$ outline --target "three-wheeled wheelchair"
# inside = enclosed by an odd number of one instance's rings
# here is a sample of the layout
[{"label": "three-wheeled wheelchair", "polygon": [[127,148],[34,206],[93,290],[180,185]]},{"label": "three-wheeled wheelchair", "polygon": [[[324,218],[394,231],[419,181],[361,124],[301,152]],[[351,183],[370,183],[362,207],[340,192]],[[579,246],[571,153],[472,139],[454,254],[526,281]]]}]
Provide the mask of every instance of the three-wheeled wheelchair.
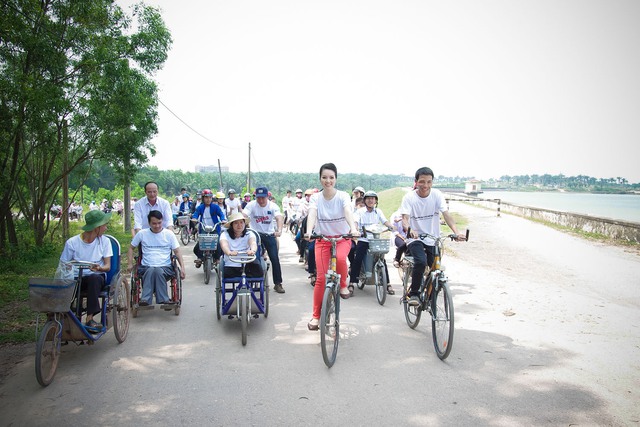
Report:
[{"label": "three-wheeled wheelchair", "polygon": [[[172,252],[171,257],[171,262],[173,273],[169,276],[165,276],[170,288],[169,290],[170,302],[160,305],[160,308],[166,311],[173,310],[176,316],[180,314],[182,298],[182,281],[181,277],[180,266],[176,256]],[[136,262],[134,267],[131,272],[130,278],[131,288],[131,303],[132,315],[134,318],[138,316],[138,311],[143,310],[154,309],[154,305],[140,305],[143,286],[142,276],[139,272],[139,268],[142,262],[143,254],[141,244],[138,247],[138,255],[135,256]]]},{"label": "three-wheeled wheelchair", "polygon": [[[74,280],[34,278],[29,278],[30,307],[34,310],[46,315],[46,320],[39,334],[36,347],[35,371],[38,382],[45,387],[52,382],[55,375],[63,342],[73,341],[80,344],[85,343],[92,344],[99,339],[113,326],[116,339],[121,343],[127,338],[129,324],[129,291],[126,281],[121,281],[120,266],[120,246],[118,241],[110,235],[103,235],[110,240],[113,253],[110,270],[106,274],[105,285],[99,295],[101,306],[101,319],[102,329],[98,331],[88,329],[81,319],[86,313],[86,296],[81,290],[83,271],[90,268],[92,264],[85,262],[71,262],[79,269],[78,277]],[[37,329],[40,325],[40,316],[38,316]]]},{"label": "three-wheeled wheelchair", "polygon": [[[258,250],[256,254],[249,256],[245,253],[240,253],[234,257],[230,257],[233,261],[243,264],[242,276],[238,277],[224,277],[224,258],[222,258],[216,268],[216,314],[219,321],[224,314],[231,319],[236,318],[241,321],[242,337],[242,344],[246,346],[248,325],[252,317],[257,318],[261,313],[267,319],[269,311],[269,295],[268,272],[270,265],[263,257],[264,249],[262,248],[259,234],[253,230],[247,228],[247,231],[255,234]],[[260,261],[263,271],[263,277],[247,277],[243,267],[254,261],[257,257]]]}]

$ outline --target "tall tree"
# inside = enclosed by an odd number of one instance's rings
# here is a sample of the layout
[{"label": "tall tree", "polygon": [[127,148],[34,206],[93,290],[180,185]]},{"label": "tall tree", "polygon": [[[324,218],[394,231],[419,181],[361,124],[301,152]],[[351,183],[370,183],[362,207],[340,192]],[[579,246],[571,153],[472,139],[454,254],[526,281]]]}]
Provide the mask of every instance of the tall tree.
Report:
[{"label": "tall tree", "polygon": [[[60,192],[62,180],[74,170],[96,159],[105,159],[124,183],[130,179],[135,169],[146,162],[148,153],[153,154],[153,147],[147,142],[156,131],[157,89],[148,75],[159,69],[166,59],[172,39],[157,9],[137,4],[130,17],[112,0],[77,1],[71,0],[0,0],[0,145],[0,167],[3,171],[0,181],[0,250],[18,243],[13,232],[13,209],[17,206],[32,226],[36,243],[42,242],[49,228],[49,207]],[[69,142],[64,138],[65,123],[69,123]],[[62,162],[63,153],[67,156],[67,162]],[[64,207],[68,201],[58,200]],[[135,31],[131,26],[136,18]]]}]

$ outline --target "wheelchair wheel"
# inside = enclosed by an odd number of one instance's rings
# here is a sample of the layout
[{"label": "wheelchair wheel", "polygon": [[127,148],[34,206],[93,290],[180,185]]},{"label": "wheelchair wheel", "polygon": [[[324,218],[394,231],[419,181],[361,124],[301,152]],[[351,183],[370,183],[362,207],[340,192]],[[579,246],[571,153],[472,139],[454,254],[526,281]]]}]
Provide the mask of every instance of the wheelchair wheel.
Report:
[{"label": "wheelchair wheel", "polygon": [[130,298],[128,286],[125,280],[118,280],[117,286],[112,303],[114,335],[119,343],[125,342],[128,332],[129,326],[129,305]]},{"label": "wheelchair wheel", "polygon": [[131,313],[133,318],[136,318],[138,314],[138,307],[140,296],[139,281],[135,278],[133,274],[131,274],[130,285],[131,299],[130,297]]},{"label": "wheelchair wheel", "polygon": [[264,314],[265,320],[268,316],[269,312],[269,293],[270,289],[269,285],[268,276],[269,275],[265,274],[263,282],[264,292]]},{"label": "wheelchair wheel", "polygon": [[61,324],[54,320],[49,320],[44,325],[37,342],[35,368],[37,381],[42,387],[47,386],[52,382],[55,375],[59,359],[62,335]]},{"label": "wheelchair wheel", "polygon": [[175,274],[171,281],[172,296],[172,300],[174,303],[174,312],[177,317],[180,314],[182,297],[182,285],[181,272],[180,268],[177,264],[175,267]]},{"label": "wheelchair wheel", "polygon": [[219,321],[221,318],[222,296],[222,289],[221,276],[220,267],[217,267],[215,271],[216,271],[216,289],[215,293],[216,305],[216,316]]}]

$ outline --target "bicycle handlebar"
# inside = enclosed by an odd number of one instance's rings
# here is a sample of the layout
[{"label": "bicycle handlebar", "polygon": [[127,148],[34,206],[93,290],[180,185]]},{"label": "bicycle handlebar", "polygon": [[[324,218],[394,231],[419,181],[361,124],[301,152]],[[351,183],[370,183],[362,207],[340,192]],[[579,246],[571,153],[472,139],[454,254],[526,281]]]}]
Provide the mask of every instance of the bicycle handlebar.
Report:
[{"label": "bicycle handlebar", "polygon": [[236,255],[227,255],[230,261],[239,263],[243,264],[247,264],[253,262],[256,258],[255,252],[253,255],[248,255],[248,251],[238,251]]},{"label": "bicycle handlebar", "polygon": [[359,237],[351,234],[343,234],[336,237],[328,237],[324,235],[318,234],[312,234],[309,236],[310,240],[320,240],[333,241],[337,241],[343,239],[349,239],[356,238]]},{"label": "bicycle handlebar", "polygon": [[[425,238],[429,238],[433,239],[436,243],[440,243],[443,240],[449,237],[452,241],[457,240],[458,235],[454,234],[453,233],[445,236],[436,237],[428,233],[419,233],[418,236],[420,240],[424,239]],[[469,229],[467,229],[465,234],[464,241],[468,241],[469,239]],[[411,228],[409,228],[407,232],[407,236],[410,236]]]}]

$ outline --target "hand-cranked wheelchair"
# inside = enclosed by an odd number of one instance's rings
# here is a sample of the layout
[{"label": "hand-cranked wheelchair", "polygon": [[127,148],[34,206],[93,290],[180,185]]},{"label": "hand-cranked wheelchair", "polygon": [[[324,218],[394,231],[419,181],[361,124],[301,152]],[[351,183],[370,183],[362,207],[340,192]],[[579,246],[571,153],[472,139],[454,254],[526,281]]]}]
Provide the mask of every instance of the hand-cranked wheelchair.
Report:
[{"label": "hand-cranked wheelchair", "polygon": [[[78,277],[73,280],[33,278],[29,279],[30,305],[33,310],[46,314],[46,320],[39,334],[36,347],[36,360],[35,367],[37,380],[44,387],[52,382],[55,375],[63,342],[72,341],[81,344],[85,343],[92,344],[99,339],[113,326],[116,339],[121,343],[127,338],[129,324],[129,290],[126,281],[121,280],[120,267],[120,246],[118,241],[110,235],[104,235],[110,241],[113,253],[110,270],[106,274],[105,285],[99,295],[101,306],[101,319],[102,329],[98,331],[87,328],[82,319],[86,312],[86,296],[81,290],[83,271],[90,268],[92,263],[77,261],[70,263],[78,268]],[[40,316],[38,316],[37,330],[40,324]],[[109,314],[112,314],[111,323],[109,321]]]},{"label": "hand-cranked wheelchair", "polygon": [[[159,306],[166,311],[173,311],[177,317],[180,313],[182,298],[182,281],[181,277],[180,266],[176,256],[172,252],[171,257],[172,274],[165,277],[170,287],[170,301]],[[138,247],[138,255],[135,256],[136,262],[134,267],[131,272],[130,282],[131,284],[131,302],[132,316],[135,318],[138,314],[138,310],[153,309],[155,305],[140,305],[143,286],[142,276],[139,272],[139,268],[142,262],[143,254],[141,244]]]},{"label": "hand-cranked wheelchair", "polygon": [[[259,234],[250,228],[246,230],[255,234],[258,250],[256,254],[251,256],[241,253],[230,259],[243,265],[241,277],[224,277],[224,257],[216,267],[216,314],[219,321],[224,314],[231,319],[235,317],[241,321],[242,337],[242,344],[246,346],[248,325],[251,317],[257,318],[261,313],[267,319],[269,311],[269,295],[268,272],[270,265],[263,257],[264,249],[262,248]],[[258,258],[262,266],[263,276],[255,278],[246,276],[245,269],[246,264],[253,262]]]}]

